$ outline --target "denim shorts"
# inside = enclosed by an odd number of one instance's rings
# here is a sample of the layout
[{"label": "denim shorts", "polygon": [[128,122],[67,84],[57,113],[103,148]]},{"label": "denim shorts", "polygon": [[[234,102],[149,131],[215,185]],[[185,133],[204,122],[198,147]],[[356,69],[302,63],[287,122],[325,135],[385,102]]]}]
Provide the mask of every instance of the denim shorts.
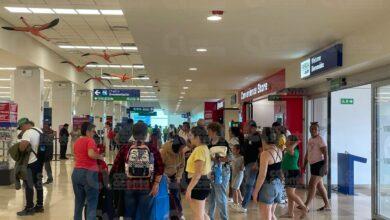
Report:
[{"label": "denim shorts", "polygon": [[237,173],[237,174],[233,176],[231,186],[233,190],[238,190],[240,187],[243,181],[244,175],[244,171],[241,171]]},{"label": "denim shorts", "polygon": [[270,182],[264,182],[264,183],[259,193],[258,199],[259,201],[268,205],[271,205],[276,203],[280,203],[282,202],[283,194],[283,186],[281,180],[278,178]]}]

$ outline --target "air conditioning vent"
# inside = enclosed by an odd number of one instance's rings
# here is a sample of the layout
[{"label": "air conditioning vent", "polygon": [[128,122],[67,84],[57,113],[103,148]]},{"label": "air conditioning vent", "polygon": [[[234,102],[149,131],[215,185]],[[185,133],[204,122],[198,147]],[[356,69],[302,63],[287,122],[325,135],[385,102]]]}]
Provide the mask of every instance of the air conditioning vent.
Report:
[{"label": "air conditioning vent", "polygon": [[135,43],[121,43],[120,45],[123,47],[129,47],[136,46]]},{"label": "air conditioning vent", "polygon": [[110,26],[110,29],[113,31],[128,31],[129,30],[127,26],[113,25],[115,26]]}]

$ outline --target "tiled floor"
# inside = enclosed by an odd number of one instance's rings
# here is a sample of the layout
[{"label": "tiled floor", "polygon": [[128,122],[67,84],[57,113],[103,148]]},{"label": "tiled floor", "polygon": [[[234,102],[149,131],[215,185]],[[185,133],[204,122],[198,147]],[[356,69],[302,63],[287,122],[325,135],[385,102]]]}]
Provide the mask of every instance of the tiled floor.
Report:
[{"label": "tiled floor", "polygon": [[[70,178],[72,170],[72,161],[63,161],[59,162],[53,162],[53,168],[55,176],[55,181],[53,185],[44,188],[45,200],[45,208],[46,210],[44,214],[36,214],[35,216],[31,217],[18,218],[15,213],[23,207],[23,191],[15,191],[12,186],[4,186],[0,187],[0,220],[23,219],[29,220],[52,219],[59,220],[72,219],[74,202],[74,197]],[[317,220],[328,219],[340,219],[344,220],[351,219],[370,219],[371,214],[370,197],[363,195],[361,195],[350,197],[333,194],[332,201],[332,212],[325,213],[311,212],[307,215],[305,219],[313,219]],[[248,211],[248,214],[230,213],[230,219],[234,220],[257,219],[261,219],[258,208],[255,204],[251,204]],[[191,212],[188,207],[188,204],[184,204],[185,208],[185,213],[186,219],[191,219]],[[312,210],[319,207],[323,204],[317,198],[313,205]],[[285,212],[286,207],[279,206],[277,210],[278,215]],[[303,197],[304,193],[300,192]]]}]

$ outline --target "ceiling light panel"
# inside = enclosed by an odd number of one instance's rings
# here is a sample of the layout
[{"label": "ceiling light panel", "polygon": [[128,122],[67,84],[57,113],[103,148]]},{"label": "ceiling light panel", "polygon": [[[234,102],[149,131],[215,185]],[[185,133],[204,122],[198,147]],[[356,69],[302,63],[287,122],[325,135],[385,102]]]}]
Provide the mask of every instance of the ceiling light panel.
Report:
[{"label": "ceiling light panel", "polygon": [[100,15],[100,14],[99,10],[95,9],[76,9],[77,13],[83,15]]},{"label": "ceiling light panel", "polygon": [[22,7],[5,7],[5,9],[12,13],[32,13],[28,8]]},{"label": "ceiling light panel", "polygon": [[57,14],[77,14],[77,12],[73,9],[66,9],[58,8],[54,8],[53,11]]},{"label": "ceiling light panel", "polygon": [[123,15],[123,11],[121,10],[100,10],[101,14],[106,15]]},{"label": "ceiling light panel", "polygon": [[198,52],[205,52],[209,51],[205,48],[199,48],[195,50]]},{"label": "ceiling light panel", "polygon": [[33,12],[35,14],[53,14],[55,13],[52,9],[48,8],[29,8],[29,10]]},{"label": "ceiling light panel", "polygon": [[16,67],[0,67],[0,70],[16,70]]},{"label": "ceiling light panel", "polygon": [[190,67],[189,70],[192,71],[197,71],[197,68],[195,67]]}]

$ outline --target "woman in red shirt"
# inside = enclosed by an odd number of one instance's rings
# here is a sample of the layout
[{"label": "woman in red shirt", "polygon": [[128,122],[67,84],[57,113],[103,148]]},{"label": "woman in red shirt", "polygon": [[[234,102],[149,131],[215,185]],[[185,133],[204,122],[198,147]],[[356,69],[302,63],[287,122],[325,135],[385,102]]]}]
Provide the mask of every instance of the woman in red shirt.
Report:
[{"label": "woman in red shirt", "polygon": [[95,131],[95,125],[88,122],[84,122],[81,127],[81,137],[77,139],[74,145],[75,167],[72,174],[72,180],[73,188],[75,196],[75,201],[74,220],[82,220],[82,215],[86,200],[87,208],[87,220],[96,220],[96,211],[97,207],[99,190],[98,173],[97,159],[103,160],[103,157],[100,155],[95,142],[93,138]]}]

